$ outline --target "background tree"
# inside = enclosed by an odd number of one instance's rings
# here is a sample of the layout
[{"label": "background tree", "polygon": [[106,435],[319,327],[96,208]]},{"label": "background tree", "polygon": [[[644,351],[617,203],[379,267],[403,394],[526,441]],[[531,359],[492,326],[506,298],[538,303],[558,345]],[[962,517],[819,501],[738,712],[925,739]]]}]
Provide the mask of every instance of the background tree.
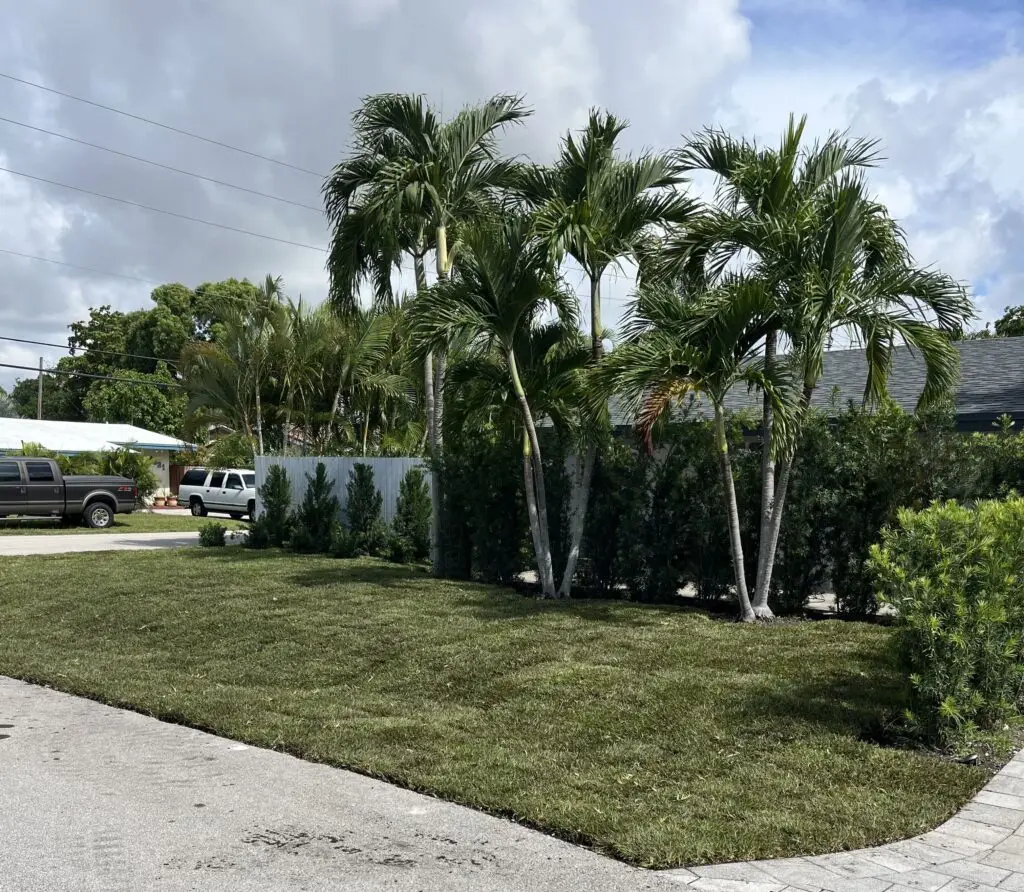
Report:
[{"label": "background tree", "polygon": [[[450,274],[461,229],[492,214],[497,200],[515,182],[516,164],[499,156],[497,140],[501,130],[530,114],[519,97],[500,94],[481,104],[465,108],[445,122],[421,95],[381,94],[367,98],[353,118],[354,153],[334,169],[324,185],[325,207],[333,229],[330,253],[332,294],[348,313],[356,306],[352,288],[361,280],[372,279],[378,296],[390,293],[386,280],[403,255],[412,255],[418,294],[427,286],[425,256],[433,249],[437,278],[444,281]],[[424,392],[430,453],[437,464],[442,448],[443,402],[446,345],[436,344],[441,354],[424,358]],[[436,473],[432,477],[433,530],[440,525],[440,479]],[[435,540],[432,557],[435,573],[440,571],[440,553]]]},{"label": "background tree", "polygon": [[174,436],[180,436],[183,428],[186,399],[181,386],[162,364],[154,375],[125,369],[118,371],[118,380],[95,382],[85,397],[85,408],[88,420],[98,422],[123,423]]}]

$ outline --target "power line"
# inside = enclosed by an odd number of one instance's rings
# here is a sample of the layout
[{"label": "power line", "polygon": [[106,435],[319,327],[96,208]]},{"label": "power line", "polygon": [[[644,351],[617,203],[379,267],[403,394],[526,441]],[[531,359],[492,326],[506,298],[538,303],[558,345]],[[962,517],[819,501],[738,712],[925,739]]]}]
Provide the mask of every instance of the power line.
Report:
[{"label": "power line", "polygon": [[[91,353],[161,362],[176,366],[176,361],[165,358],[135,354],[124,352],[104,350],[86,345],[81,348],[83,354],[91,352]],[[0,340],[26,344],[56,348],[69,352],[74,356],[75,352],[79,348],[55,343],[24,339],[7,336],[0,336]]]},{"label": "power line", "polygon": [[29,129],[95,149],[179,174],[192,177],[221,186],[320,213],[324,212],[322,208],[256,190],[171,166],[145,158],[93,143],[71,136],[12,119],[0,116],[0,121]]},{"label": "power line", "polygon": [[64,92],[8,74],[0,72],[0,77],[28,86],[114,113],[179,134],[277,165],[304,173],[322,179],[326,178],[323,174],[267,156],[166,124],[110,106]]},{"label": "power line", "polygon": [[327,253],[325,248],[292,241],[227,225],[214,222],[116,197],[17,171],[0,166],[0,171],[71,190],[138,208],[193,222],[291,246]]},{"label": "power line", "polygon": [[[169,382],[160,382],[140,381],[136,379],[56,369],[43,369],[41,374],[73,376],[86,378],[124,383],[132,385],[182,389],[182,385]],[[30,371],[39,374],[41,370],[36,367],[4,363],[0,363],[0,368],[6,368]]]},{"label": "power line", "polygon": [[25,253],[7,249],[0,248],[0,252],[23,258],[89,271],[100,275],[121,278],[139,282],[150,285],[158,286],[166,284],[129,275],[111,272],[54,259]]}]

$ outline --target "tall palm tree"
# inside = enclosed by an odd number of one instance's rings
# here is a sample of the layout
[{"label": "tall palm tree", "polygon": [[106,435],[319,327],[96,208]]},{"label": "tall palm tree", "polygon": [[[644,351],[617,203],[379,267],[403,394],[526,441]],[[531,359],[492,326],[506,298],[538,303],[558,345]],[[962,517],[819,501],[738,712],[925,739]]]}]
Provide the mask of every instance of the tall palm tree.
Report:
[{"label": "tall palm tree", "polygon": [[243,303],[226,297],[218,298],[216,309],[219,321],[216,340],[197,341],[187,345],[182,354],[184,386],[189,395],[188,413],[221,424],[254,440],[260,455],[264,453],[264,425],[263,394],[270,382],[273,370],[273,329],[283,310],[282,304],[283,292],[281,279],[267,275],[254,300]]},{"label": "tall palm tree", "polygon": [[547,256],[546,248],[532,234],[529,222],[513,215],[462,233],[462,256],[455,276],[441,280],[418,299],[410,309],[410,326],[415,342],[429,347],[442,346],[459,338],[470,355],[485,356],[502,372],[515,399],[521,420],[524,484],[531,531],[543,596],[556,597],[541,448],[537,430],[538,414],[523,377],[524,348],[535,341],[530,336],[546,310],[554,308],[566,329],[578,326],[575,296],[561,288],[561,284]]},{"label": "tall palm tree", "polygon": [[[763,147],[712,129],[695,136],[675,157],[682,170],[711,172],[719,181],[715,201],[703,207],[685,229],[672,234],[648,268],[657,278],[701,274],[715,282],[739,266],[765,279],[774,297],[774,309],[767,315],[760,350],[770,375],[782,340],[793,350],[807,350],[806,404],[820,377],[821,356],[837,330],[850,329],[841,294],[861,287],[882,266],[894,271],[890,283],[914,268],[904,238],[883,207],[867,198],[863,174],[880,161],[876,142],[834,132],[809,146],[802,143],[807,119],[791,117],[778,147]],[[768,602],[776,548],[795,445],[782,457],[776,480],[773,403],[765,393],[762,408],[762,490],[758,566],[753,605],[758,616],[771,617]],[[881,293],[875,288],[877,312],[920,322],[965,306],[963,293],[946,277],[931,277],[932,294]],[[885,380],[883,368],[873,370],[873,381]],[[824,288],[832,297],[820,300]],[[853,325],[864,336],[869,329]]]},{"label": "tall palm tree", "polygon": [[757,347],[764,334],[763,312],[716,314],[714,325],[702,324],[706,299],[762,310],[770,304],[770,291],[765,280],[731,276],[709,293],[698,278],[672,287],[648,284],[639,290],[624,327],[624,342],[593,372],[593,398],[603,403],[615,392],[622,396],[626,410],[632,413],[643,436],[649,443],[655,423],[679,400],[692,393],[705,398],[713,408],[715,440],[723,483],[736,595],[742,621],[749,622],[756,620],[747,584],[734,479],[726,431],[724,399],[733,386],[757,386],[767,393],[777,414],[776,438],[778,443],[790,432],[791,400],[787,400],[788,380],[779,366],[769,374],[761,357],[757,357]]},{"label": "tall palm tree", "polygon": [[[518,192],[532,210],[535,230],[557,264],[568,256],[583,268],[590,285],[590,332],[593,360],[599,361],[603,352],[601,281],[608,268],[629,259],[639,260],[647,255],[646,247],[667,226],[685,224],[697,204],[679,189],[684,180],[670,157],[646,152],[635,158],[621,154],[619,140],[629,123],[605,111],[593,109],[585,128],[578,134],[569,133],[563,138],[559,155],[552,166],[525,166]],[[596,454],[593,438],[586,446],[581,470],[578,464],[574,482],[569,555],[560,590],[568,596],[579,554]]]},{"label": "tall palm tree", "polygon": [[[519,96],[499,95],[477,105],[467,107],[445,122],[421,95],[383,94],[367,97],[353,118],[353,155],[335,167],[323,186],[324,203],[333,228],[329,260],[333,298],[350,312],[355,303],[354,289],[361,281],[372,281],[378,300],[390,294],[390,271],[411,255],[418,294],[427,288],[425,257],[433,250],[438,280],[450,275],[461,228],[493,214],[496,200],[515,182],[516,164],[498,155],[498,135],[508,126],[522,120],[530,113]],[[445,345],[438,345],[439,356],[427,355],[424,361],[424,386],[430,453],[437,461],[442,445]],[[435,572],[441,568],[437,532],[440,519],[440,482],[437,474],[432,477],[432,504],[435,535],[432,553]]]},{"label": "tall palm tree", "polygon": [[[865,402],[876,402],[884,393],[893,347],[903,343],[922,353],[929,372],[923,399],[926,403],[947,392],[956,381],[956,354],[948,336],[972,316],[970,301],[960,286],[944,274],[917,269],[900,228],[869,194],[863,170],[876,162],[875,144],[835,134],[805,150],[799,146],[804,124],[791,121],[779,150],[761,150],[710,132],[684,151],[683,164],[716,164],[722,178],[718,205],[697,218],[687,232],[669,240],[661,269],[699,271],[714,278],[738,262],[759,273],[771,286],[775,305],[766,313],[762,351],[769,370],[776,361],[777,338],[784,337],[801,369],[800,408],[805,413],[822,374],[823,356],[838,332],[866,344],[869,368]],[[789,476],[797,442],[781,453],[776,470],[772,404],[766,396],[763,409],[762,494],[761,533],[753,609],[760,618],[772,616],[768,601]],[[721,299],[711,303],[719,311],[725,308]]]},{"label": "tall palm tree", "polygon": [[309,434],[312,409],[315,397],[322,390],[326,363],[333,346],[331,339],[334,332],[331,307],[325,303],[313,309],[304,304],[300,296],[297,303],[289,299],[274,321],[272,350],[285,406],[283,441],[286,452],[290,443],[293,415],[296,409],[300,411],[307,440]]},{"label": "tall palm tree", "polygon": [[409,379],[394,367],[396,325],[400,323],[400,314],[395,310],[357,310],[348,317],[331,316],[330,351],[325,361],[324,378],[333,382],[334,394],[330,415],[334,421],[345,419],[352,430],[353,445],[365,456],[368,451],[370,432],[375,412],[380,412],[388,403],[412,405],[412,389]]}]

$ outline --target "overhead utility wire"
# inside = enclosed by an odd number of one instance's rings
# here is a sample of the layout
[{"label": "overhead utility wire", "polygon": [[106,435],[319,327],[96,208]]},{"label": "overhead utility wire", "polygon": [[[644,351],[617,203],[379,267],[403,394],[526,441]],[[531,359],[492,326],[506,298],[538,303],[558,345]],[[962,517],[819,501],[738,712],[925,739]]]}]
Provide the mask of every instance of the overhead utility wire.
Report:
[{"label": "overhead utility wire", "polygon": [[142,381],[136,379],[56,369],[39,369],[35,367],[4,363],[0,363],[0,368],[6,368],[29,371],[38,375],[40,371],[45,375],[61,375],[86,378],[124,383],[132,385],[182,389],[182,385],[177,383]]},{"label": "overhead utility wire", "polygon": [[55,259],[21,252],[8,249],[0,248],[0,252],[19,257],[68,267],[87,271],[110,277],[116,277],[139,282],[155,286],[166,284],[134,276],[102,270]]},{"label": "overhead utility wire", "polygon": [[297,242],[214,222],[116,197],[17,171],[0,166],[0,171],[101,198],[138,208],[193,222],[291,246],[327,253],[325,248]]},{"label": "overhead utility wire", "polygon": [[321,179],[325,178],[323,174],[239,147],[210,138],[148,118],[77,96],[5,73],[0,72],[0,77],[15,82],[114,113],[223,148],[280,166],[298,171]]},{"label": "overhead utility wire", "polygon": [[191,177],[221,186],[264,198],[320,213],[324,212],[322,208],[252,189],[181,169],[142,157],[90,142],[23,122],[0,116],[1,121],[102,151],[179,174]]},{"label": "overhead utility wire", "polygon": [[90,353],[162,362],[172,365],[178,364],[173,360],[151,356],[134,354],[125,352],[104,350],[86,345],[81,347],[75,347],[49,342],[45,342],[8,336],[0,336],[0,340],[32,345],[50,347],[68,351],[74,356],[76,350],[80,350],[83,354]]}]

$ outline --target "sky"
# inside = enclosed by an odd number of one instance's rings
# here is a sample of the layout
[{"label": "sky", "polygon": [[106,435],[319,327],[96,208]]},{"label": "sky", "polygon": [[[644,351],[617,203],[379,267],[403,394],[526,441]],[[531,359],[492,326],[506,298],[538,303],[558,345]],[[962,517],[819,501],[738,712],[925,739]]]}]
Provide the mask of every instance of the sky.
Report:
[{"label": "sky", "polygon": [[[1,336],[63,343],[69,324],[103,303],[124,310],[147,306],[154,284],[281,275],[289,294],[317,302],[326,295],[326,222],[318,211],[321,177],[346,153],[351,113],[364,95],[383,91],[422,92],[447,113],[498,92],[523,93],[535,114],[503,141],[507,152],[549,160],[566,130],[580,126],[592,106],[604,107],[632,122],[624,141],[630,151],[674,148],[705,125],[721,126],[760,141],[777,142],[790,113],[807,114],[812,137],[838,129],[879,140],[887,161],[871,175],[872,187],[906,229],[916,259],[963,280],[975,297],[981,322],[994,320],[1006,306],[1024,303],[1024,165],[1018,163],[1024,139],[1024,2],[1017,0],[578,0],[178,0],[159,4],[117,0],[0,0],[0,71],[285,162],[305,172],[257,159],[0,77],[0,324]],[[202,181],[31,130],[27,124],[309,206],[300,207]],[[149,211],[28,178],[25,174],[306,246],[290,245]],[[0,341],[0,363],[35,366],[40,356],[54,362],[63,351]],[[622,312],[633,286],[626,269],[606,282],[606,320]],[[19,257],[10,251],[92,268],[95,272]],[[0,367],[0,386],[27,374]]]}]

